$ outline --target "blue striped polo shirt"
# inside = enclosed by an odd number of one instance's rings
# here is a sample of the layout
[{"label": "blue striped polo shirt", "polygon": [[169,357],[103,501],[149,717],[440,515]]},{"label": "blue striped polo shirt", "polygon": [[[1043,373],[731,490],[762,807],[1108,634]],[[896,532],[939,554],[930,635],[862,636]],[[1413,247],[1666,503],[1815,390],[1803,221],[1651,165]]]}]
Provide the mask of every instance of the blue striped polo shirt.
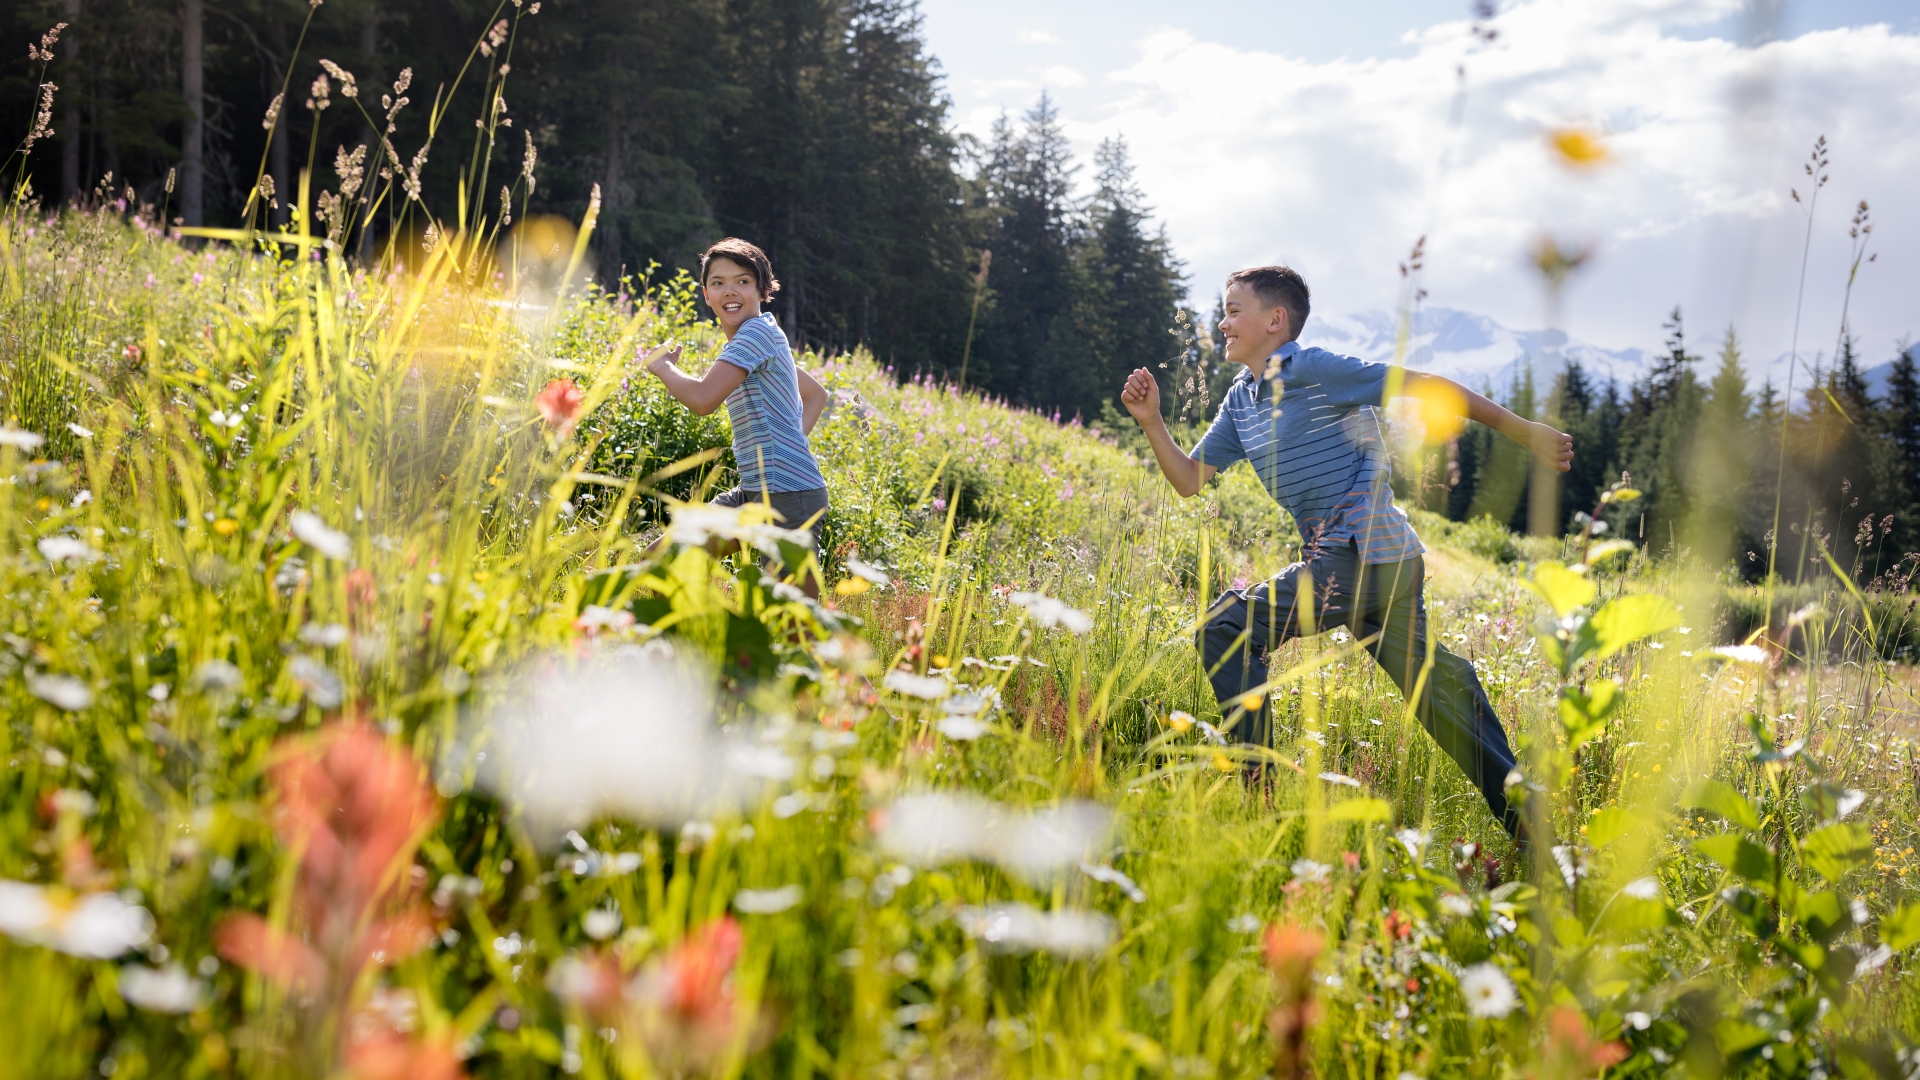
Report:
[{"label": "blue striped polo shirt", "polygon": [[717,357],[746,371],[746,379],[726,398],[740,487],[749,492],[790,492],[815,490],[827,486],[802,427],[802,409],[795,358],[772,313],[766,313],[746,321]]},{"label": "blue striped polo shirt", "polygon": [[1191,455],[1199,462],[1223,469],[1240,460],[1248,460],[1273,498],[1293,516],[1310,552],[1340,541],[1355,540],[1365,564],[1409,560],[1425,551],[1403,512],[1392,503],[1389,460],[1380,415],[1391,365],[1363,361],[1289,341],[1275,354],[1282,361],[1264,378],[1245,370],[1234,380],[1215,419]]}]

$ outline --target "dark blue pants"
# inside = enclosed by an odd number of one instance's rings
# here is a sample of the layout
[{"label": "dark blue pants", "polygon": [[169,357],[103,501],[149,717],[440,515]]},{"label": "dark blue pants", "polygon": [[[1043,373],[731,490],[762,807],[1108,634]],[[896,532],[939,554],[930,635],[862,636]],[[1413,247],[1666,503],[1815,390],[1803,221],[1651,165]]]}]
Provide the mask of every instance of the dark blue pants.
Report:
[{"label": "dark blue pants", "polygon": [[[1289,567],[1273,578],[1244,590],[1226,592],[1214,602],[1198,642],[1221,712],[1236,741],[1266,748],[1273,745],[1271,713],[1263,698],[1257,710],[1247,712],[1239,699],[1267,681],[1269,652],[1291,638],[1344,627],[1357,638],[1405,695],[1412,692],[1426,663],[1428,643],[1424,595],[1424,560],[1418,557],[1404,562],[1364,565],[1351,543],[1341,543]],[[1513,834],[1519,819],[1502,786],[1515,761],[1507,736],[1470,662],[1438,646],[1415,712],[1421,724],[1481,791],[1495,817]]]}]

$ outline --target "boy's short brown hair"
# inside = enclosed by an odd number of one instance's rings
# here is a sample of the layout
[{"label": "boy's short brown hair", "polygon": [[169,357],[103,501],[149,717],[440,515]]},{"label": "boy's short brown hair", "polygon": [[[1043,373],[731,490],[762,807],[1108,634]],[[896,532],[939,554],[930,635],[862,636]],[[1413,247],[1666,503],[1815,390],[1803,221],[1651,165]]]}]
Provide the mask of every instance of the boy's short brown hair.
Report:
[{"label": "boy's short brown hair", "polygon": [[761,303],[766,303],[779,290],[780,284],[773,274],[768,256],[756,245],[735,237],[728,237],[714,243],[702,255],[700,261],[700,282],[704,287],[709,263],[716,258],[727,258],[752,272],[759,287]]},{"label": "boy's short brown hair", "polygon": [[1288,266],[1276,265],[1238,270],[1228,276],[1225,285],[1245,284],[1263,304],[1269,307],[1283,307],[1288,311],[1291,336],[1289,340],[1297,339],[1310,312],[1310,290],[1300,275]]}]

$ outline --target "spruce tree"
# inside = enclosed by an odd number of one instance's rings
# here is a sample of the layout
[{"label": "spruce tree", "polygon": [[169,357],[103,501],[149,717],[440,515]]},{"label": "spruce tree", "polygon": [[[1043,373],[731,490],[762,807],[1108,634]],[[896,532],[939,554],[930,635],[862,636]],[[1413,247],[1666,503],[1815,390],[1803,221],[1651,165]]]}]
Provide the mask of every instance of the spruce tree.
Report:
[{"label": "spruce tree", "polygon": [[1116,138],[1103,141],[1096,154],[1096,188],[1089,210],[1089,228],[1081,248],[1084,287],[1080,323],[1092,352],[1093,394],[1073,404],[1090,415],[1098,412],[1098,403],[1116,396],[1128,373],[1138,367],[1147,367],[1161,379],[1163,393],[1170,401],[1199,396],[1197,385],[1183,391],[1175,379],[1197,377],[1197,365],[1183,363],[1185,343],[1178,321],[1182,274],[1163,229],[1149,232],[1149,212],[1138,187],[1124,140]]}]

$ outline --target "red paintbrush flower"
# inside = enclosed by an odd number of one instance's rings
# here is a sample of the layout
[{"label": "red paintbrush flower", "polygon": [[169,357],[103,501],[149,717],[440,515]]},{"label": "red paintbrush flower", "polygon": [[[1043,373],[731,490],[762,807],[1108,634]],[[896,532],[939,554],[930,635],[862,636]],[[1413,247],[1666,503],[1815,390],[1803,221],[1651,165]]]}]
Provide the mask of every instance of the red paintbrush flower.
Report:
[{"label": "red paintbrush flower", "polygon": [[567,379],[554,379],[536,396],[536,404],[546,424],[563,436],[569,435],[577,422],[584,400],[584,393],[578,385]]}]

